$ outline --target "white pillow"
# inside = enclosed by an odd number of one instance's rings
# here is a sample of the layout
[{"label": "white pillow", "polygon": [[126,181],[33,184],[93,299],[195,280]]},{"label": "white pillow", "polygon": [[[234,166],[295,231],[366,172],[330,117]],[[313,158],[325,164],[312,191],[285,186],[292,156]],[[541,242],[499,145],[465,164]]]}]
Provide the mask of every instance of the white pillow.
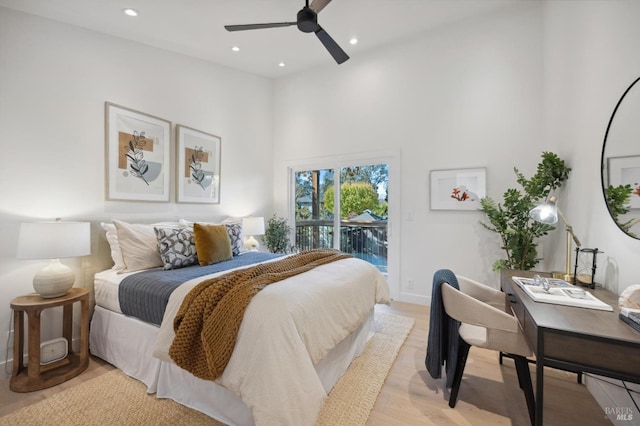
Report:
[{"label": "white pillow", "polygon": [[158,250],[157,238],[154,229],[153,225],[139,224],[131,224],[113,219],[118,235],[118,241],[122,254],[125,267],[121,272],[130,272],[164,266]]},{"label": "white pillow", "polygon": [[106,238],[109,244],[111,253],[111,257],[114,263],[112,270],[119,271],[123,270],[125,266],[121,250],[119,246],[118,240],[118,236],[117,231],[115,225],[107,223],[101,223],[102,228],[104,229],[106,234]]}]

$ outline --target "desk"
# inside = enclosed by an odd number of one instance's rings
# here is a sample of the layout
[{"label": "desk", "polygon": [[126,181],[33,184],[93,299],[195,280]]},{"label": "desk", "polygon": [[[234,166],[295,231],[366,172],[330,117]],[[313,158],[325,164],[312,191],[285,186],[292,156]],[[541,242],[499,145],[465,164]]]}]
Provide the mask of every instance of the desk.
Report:
[{"label": "desk", "polygon": [[[11,308],[14,312],[14,335],[13,370],[10,382],[10,390],[17,392],[28,392],[51,387],[77,376],[88,367],[89,319],[89,291],[81,288],[71,288],[67,294],[54,298],[42,298],[36,293],[18,297],[11,301]],[[67,340],[68,354],[65,358],[47,365],[41,365],[40,361],[41,353],[40,342],[41,314],[44,309],[58,307],[63,306],[63,318],[62,325],[63,337]],[[80,301],[81,307],[80,332],[80,354],[73,353],[72,346],[73,304]],[[24,315],[25,311],[28,318],[28,363],[25,369],[24,360]]]},{"label": "desk", "polygon": [[612,312],[535,302],[511,280],[512,276],[532,277],[536,272],[505,270],[501,272],[501,287],[507,295],[507,301],[518,320],[528,342],[536,356],[536,410],[535,421],[536,425],[543,425],[543,389],[544,365],[574,372],[587,372],[640,384],[640,333],[635,330],[618,318],[617,296],[607,290],[601,289],[589,290],[592,294],[615,308]]}]

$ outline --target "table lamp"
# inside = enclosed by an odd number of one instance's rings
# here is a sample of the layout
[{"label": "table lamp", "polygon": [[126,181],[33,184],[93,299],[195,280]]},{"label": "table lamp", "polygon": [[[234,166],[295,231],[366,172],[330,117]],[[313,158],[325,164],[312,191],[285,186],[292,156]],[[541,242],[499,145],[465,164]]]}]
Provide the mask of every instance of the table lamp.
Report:
[{"label": "table lamp", "polygon": [[90,224],[86,222],[63,222],[58,219],[54,222],[42,222],[22,223],[20,229],[17,253],[17,258],[26,259],[50,259],[49,264],[35,274],[33,281],[33,286],[36,292],[43,298],[52,298],[64,295],[74,285],[75,274],[71,268],[61,263],[59,259],[64,258],[83,256],[90,254]]},{"label": "table lamp", "polygon": [[259,243],[253,236],[260,235],[264,235],[265,232],[264,219],[263,217],[247,217],[243,219],[242,223],[243,229],[243,234],[249,236],[244,243],[245,247],[250,251],[258,251]]},{"label": "table lamp", "polygon": [[573,275],[571,271],[571,265],[572,239],[579,248],[581,245],[580,241],[574,233],[572,227],[568,222],[560,210],[557,206],[557,197],[553,196],[546,201],[530,210],[529,215],[530,217],[538,222],[548,224],[556,224],[559,216],[565,225],[565,228],[567,232],[566,249],[566,269],[563,279],[568,282],[573,281]]}]

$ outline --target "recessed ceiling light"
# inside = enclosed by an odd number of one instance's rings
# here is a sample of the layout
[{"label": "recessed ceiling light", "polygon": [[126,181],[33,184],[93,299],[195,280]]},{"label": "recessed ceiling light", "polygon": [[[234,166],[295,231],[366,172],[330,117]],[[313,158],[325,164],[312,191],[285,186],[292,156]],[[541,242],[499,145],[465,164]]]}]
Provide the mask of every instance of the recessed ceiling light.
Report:
[{"label": "recessed ceiling light", "polygon": [[277,65],[280,67],[284,67],[285,65],[285,63],[283,62],[281,62]]},{"label": "recessed ceiling light", "polygon": [[241,49],[237,46],[233,46],[231,49],[232,51],[237,52]]},{"label": "recessed ceiling light", "polygon": [[129,16],[134,17],[138,16],[139,12],[137,10],[130,8],[126,8],[122,10],[123,12],[124,13]]},{"label": "recessed ceiling light", "polygon": [[350,42],[350,44],[354,45],[358,43],[358,39],[354,37],[352,38],[351,38],[349,42]]}]

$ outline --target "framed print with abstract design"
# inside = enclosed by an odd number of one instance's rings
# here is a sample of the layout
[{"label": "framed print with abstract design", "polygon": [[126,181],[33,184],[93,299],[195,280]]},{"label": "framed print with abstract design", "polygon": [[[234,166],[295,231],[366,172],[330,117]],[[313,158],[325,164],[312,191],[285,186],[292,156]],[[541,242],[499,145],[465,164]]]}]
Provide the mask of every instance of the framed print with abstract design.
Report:
[{"label": "framed print with abstract design", "polygon": [[477,210],[481,208],[480,203],[480,199],[486,196],[486,168],[470,168],[467,169],[432,170],[430,173],[430,206],[431,210]]},{"label": "framed print with abstract design", "polygon": [[219,203],[220,187],[221,141],[220,137],[181,125],[176,125],[177,154],[177,180],[176,185],[178,203],[210,203],[215,204]]},{"label": "framed print with abstract design", "polygon": [[615,187],[628,184],[632,187],[628,205],[632,209],[640,209],[640,156],[626,156],[622,157],[608,157],[607,162],[609,184]]},{"label": "framed print with abstract design", "polygon": [[106,196],[108,200],[120,200],[170,202],[170,178],[171,122],[107,102],[105,106],[106,159]]}]

